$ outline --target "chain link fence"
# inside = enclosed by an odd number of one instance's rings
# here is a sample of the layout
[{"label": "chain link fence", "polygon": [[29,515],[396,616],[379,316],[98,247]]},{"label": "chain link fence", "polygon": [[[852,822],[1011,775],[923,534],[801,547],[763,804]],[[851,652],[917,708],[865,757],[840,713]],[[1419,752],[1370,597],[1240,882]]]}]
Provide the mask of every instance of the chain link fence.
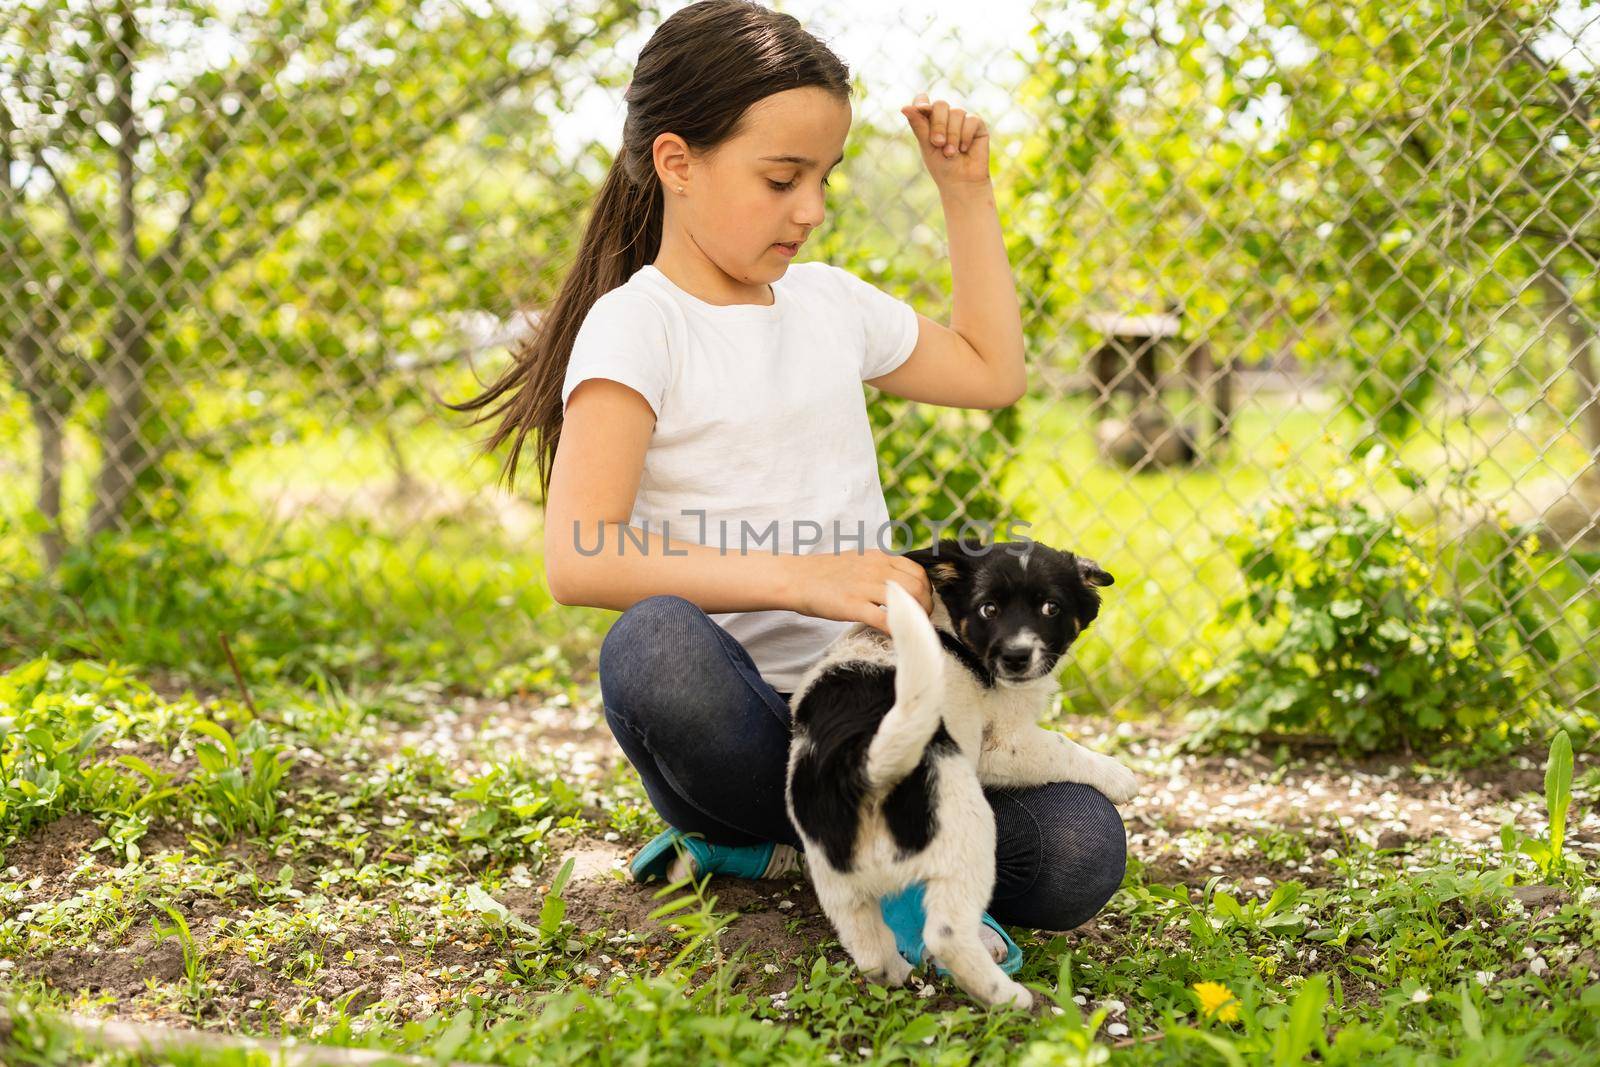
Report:
[{"label": "chain link fence", "polygon": [[[892,516],[1026,521],[1029,536],[1094,555],[1118,577],[1105,614],[1063,678],[1080,707],[1151,709],[1183,705],[1234,638],[1227,605],[1249,589],[1252,562],[1238,540],[1262,507],[1332,485],[1400,523],[1442,595],[1483,640],[1465,654],[1515,661],[1556,712],[1597,705],[1600,535],[1600,107],[1600,3],[1215,2],[1165,1],[954,6],[780,3],[851,65],[857,117],[812,254],[851,269],[938,319],[948,316],[950,277],[939,207],[897,108],[925,87],[984,116],[994,133],[992,170],[1029,338],[1030,396],[1002,413],[939,410],[870,395]],[[610,615],[557,607],[541,590],[538,499],[492,488],[500,458],[474,455],[481,434],[438,403],[465,399],[536,321],[575,252],[586,207],[621,136],[621,90],[648,32],[677,5],[352,2],[177,5],[0,0],[0,559],[13,595],[49,587],[75,623],[107,621],[99,651],[128,656],[130,604],[186,600],[200,560],[213,598],[258,604],[269,587],[289,632],[254,653],[379,665],[398,617],[426,656],[486,671],[541,650],[582,658]],[[180,555],[121,549],[151,530],[190,530]],[[14,612],[0,622],[0,638],[22,649],[55,637]]]}]

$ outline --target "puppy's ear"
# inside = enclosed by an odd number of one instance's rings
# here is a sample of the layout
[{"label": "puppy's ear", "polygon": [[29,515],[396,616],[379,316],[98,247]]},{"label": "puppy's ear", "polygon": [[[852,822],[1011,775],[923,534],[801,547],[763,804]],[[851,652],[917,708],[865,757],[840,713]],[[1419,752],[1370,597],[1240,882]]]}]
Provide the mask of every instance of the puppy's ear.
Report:
[{"label": "puppy's ear", "polygon": [[1101,587],[1114,585],[1114,577],[1102,568],[1094,561],[1086,557],[1078,556],[1077,561],[1080,576],[1086,585],[1093,587]]},{"label": "puppy's ear", "polygon": [[928,547],[905,552],[904,556],[923,567],[929,575],[931,583],[936,587],[957,583],[970,576],[973,562],[968,544],[958,540],[946,538]]}]

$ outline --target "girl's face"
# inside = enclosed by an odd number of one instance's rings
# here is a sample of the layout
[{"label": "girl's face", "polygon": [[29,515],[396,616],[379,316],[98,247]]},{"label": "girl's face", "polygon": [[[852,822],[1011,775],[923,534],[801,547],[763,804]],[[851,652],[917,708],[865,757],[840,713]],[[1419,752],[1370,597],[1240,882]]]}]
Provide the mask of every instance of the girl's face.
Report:
[{"label": "girl's face", "polygon": [[693,156],[678,135],[663,132],[654,144],[655,160],[666,198],[661,259],[704,260],[721,271],[736,290],[746,286],[760,293],[766,284],[782,276],[793,258],[775,247],[780,243],[802,243],[825,218],[825,178],[841,158],[852,116],[848,104],[814,86],[774,93],[752,105],[745,118],[745,130],[708,156]]}]

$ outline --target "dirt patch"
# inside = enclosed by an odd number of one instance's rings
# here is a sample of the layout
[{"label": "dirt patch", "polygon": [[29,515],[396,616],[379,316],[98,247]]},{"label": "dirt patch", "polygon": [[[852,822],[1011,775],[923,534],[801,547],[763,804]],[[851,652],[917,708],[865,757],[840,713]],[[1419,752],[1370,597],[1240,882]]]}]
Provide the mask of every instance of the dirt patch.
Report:
[{"label": "dirt patch", "polygon": [[[1114,752],[1144,778],[1145,790],[1122,809],[1131,858],[1144,865],[1144,881],[1201,888],[1220,873],[1235,894],[1264,896],[1291,878],[1311,887],[1334,885],[1344,876],[1334,860],[1353,842],[1392,852],[1394,864],[1414,863],[1424,844],[1444,836],[1466,842],[1494,842],[1505,817],[1532,833],[1543,825],[1542,753],[1520,753],[1500,766],[1447,775],[1402,758],[1343,759],[1315,748],[1294,749],[1282,768],[1265,752],[1204,756],[1170,751],[1182,728],[1141,723],[1113,737],[1106,722],[1084,718],[1063,723],[1069,734],[1096,751]],[[220,922],[255,902],[180,893],[175,903],[189,921],[210,970],[204,1024],[272,1029],[314,992],[325,1005],[350,995],[352,1013],[382,998],[402,1017],[418,1017],[460,1001],[464,994],[521,997],[528,991],[485,978],[514,971],[528,948],[475,929],[431,945],[394,931],[387,920],[346,922],[309,965],[301,960],[303,945],[280,945],[254,959]],[[583,701],[460,697],[430,708],[416,723],[392,726],[379,740],[377,759],[409,749],[437,755],[465,778],[513,755],[554,768],[570,784],[596,780],[622,761],[595,696]],[[670,897],[628,880],[622,866],[638,843],[556,833],[546,840],[551,858],[537,873],[547,883],[570,855],[575,872],[563,895],[583,948],[560,969],[592,989],[610,975],[656,972],[674,956],[688,934],[681,914],[650,918]],[[706,889],[719,916],[735,913],[719,939],[723,952],[745,958],[734,988],[751,993],[782,993],[802,977],[792,961],[813,956],[824,943],[830,961],[846,959],[804,875],[779,881],[713,878]],[[182,980],[183,948],[174,938],[156,945],[147,915],[132,926],[125,946],[57,947],[17,968],[64,990],[87,989],[129,1003],[144,994],[148,983]],[[3,863],[42,886],[29,888],[29,901],[55,900],[82,890],[84,861],[112,859],[87,850],[101,832],[94,819],[73,814],[41,828],[13,847]],[[345,794],[370,760],[330,758],[301,748],[289,776],[289,788]],[[1105,912],[1069,934],[1073,942],[1109,965],[1140,932],[1119,914]],[[283,861],[258,842],[241,838],[210,859],[273,882]],[[398,904],[412,928],[428,919],[408,877],[359,894],[368,904]],[[348,852],[317,842],[294,864],[293,887],[311,895],[320,866],[348,861]],[[500,888],[494,896],[524,922],[537,926],[548,885]],[[375,829],[369,849],[401,863],[410,858],[383,853],[381,824],[392,803],[380,795],[347,812]],[[147,856],[187,846],[185,826],[158,822],[140,843]],[[1600,814],[1574,808],[1570,846],[1599,852]],[[944,982],[932,982],[925,993],[930,1010],[967,1003]],[[178,770],[155,745],[128,748],[162,770]],[[1563,900],[1550,896],[1525,901],[1530,913],[1558,908]],[[476,865],[464,862],[449,878],[470,879]],[[1036,943],[1053,935],[1019,930],[1019,940]],[[1594,765],[1593,756],[1578,755],[1577,774]]]},{"label": "dirt patch", "polygon": [[479,774],[491,762],[514,757],[559,765],[565,777],[594,778],[624,758],[605,722],[598,694],[574,704],[563,693],[545,701],[520,697],[500,699],[462,696],[435,710],[417,724],[389,732],[379,741],[379,758],[409,749],[435,756],[459,768],[464,776]]},{"label": "dirt patch", "polygon": [[[787,962],[806,954],[821,941],[833,938],[833,932],[807,881],[796,879],[754,880],[713,877],[704,892],[720,916],[737,912],[722,932],[721,947],[729,954],[742,951],[757,959]],[[641,885],[605,874],[571,882],[566,892],[567,916],[583,930],[601,929],[638,935],[646,944],[676,946],[681,935],[671,929],[679,924],[676,914],[653,920],[650,914],[689,889],[659,897],[660,884]]]},{"label": "dirt patch", "polygon": [[141,670],[139,680],[166,702],[173,703],[185,700],[192,700],[203,707],[222,697],[240,698],[236,688],[219,689],[210,684],[196,680],[189,675],[162,668],[146,668]]},{"label": "dirt patch", "polygon": [[16,880],[26,882],[36,877],[44,878],[46,886],[61,881],[76,869],[88,848],[101,834],[98,822],[89,816],[74,813],[63,816],[39,828],[6,851],[2,862],[5,867],[16,867],[20,873]]},{"label": "dirt patch", "polygon": [[[1441,839],[1478,849],[1497,848],[1500,826],[1509,819],[1525,832],[1538,834],[1544,829],[1543,752],[1527,749],[1487,766],[1456,773],[1432,769],[1418,759],[1388,753],[1345,758],[1319,744],[1290,745],[1288,758],[1280,767],[1273,754],[1259,749],[1226,755],[1178,752],[1185,728],[1173,723],[1108,724],[1088,717],[1067,716],[1061,728],[1092,750],[1113,752],[1143,778],[1143,792],[1119,809],[1127,828],[1129,854],[1144,864],[1146,881],[1200,887],[1217,874],[1235,891],[1263,897],[1291,878],[1313,888],[1339,884],[1344,876],[1334,861],[1358,846],[1391,852],[1396,866],[1411,865],[1427,843]],[[1567,838],[1570,848],[1600,854],[1600,814],[1575,811]],[[1596,765],[1596,754],[1579,754],[1574,761],[1576,776]]]},{"label": "dirt patch", "polygon": [[184,976],[184,955],[182,946],[176,938],[168,938],[157,944],[151,932],[137,934],[127,945],[108,949],[95,945],[78,948],[64,947],[39,960],[25,963],[23,973],[46,980],[57,989],[108,994],[121,999],[135,996],[145,990],[147,981],[162,983],[176,981]]}]

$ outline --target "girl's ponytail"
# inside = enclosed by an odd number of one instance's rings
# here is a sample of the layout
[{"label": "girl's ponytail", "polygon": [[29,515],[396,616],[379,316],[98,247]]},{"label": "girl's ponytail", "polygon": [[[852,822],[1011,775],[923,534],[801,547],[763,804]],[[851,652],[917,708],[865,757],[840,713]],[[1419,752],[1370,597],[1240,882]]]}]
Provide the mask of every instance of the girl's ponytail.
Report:
[{"label": "girl's ponytail", "polygon": [[664,212],[662,191],[653,160],[653,144],[663,131],[678,134],[692,150],[706,155],[740,132],[740,120],[751,105],[775,93],[808,86],[824,88],[847,102],[850,91],[848,68],[827,47],[804,30],[794,17],[771,10],[753,0],[702,0],[682,8],[661,23],[643,48],[624,98],[628,106],[622,145],[598,191],[572,267],[529,335],[514,345],[512,366],[481,394],[460,404],[444,404],[452,411],[473,411],[501,401],[472,424],[497,417],[501,420],[481,447],[487,453],[512,440],[501,475],[508,489],[514,484],[519,454],[530,431],[535,437],[541,500],[546,494],[562,423],[561,390],[574,340],[593,303],[654,260],[660,247]]},{"label": "girl's ponytail", "polygon": [[483,452],[492,452],[509,438],[513,441],[500,475],[508,489],[514,485],[519,455],[529,432],[534,433],[541,500],[546,495],[562,421],[561,390],[572,345],[587,313],[600,296],[619,286],[656,255],[661,235],[661,201],[653,171],[646,185],[637,184],[626,174],[625,156],[617,155],[599,189],[574,262],[553,300],[541,313],[531,332],[514,344],[512,365],[483,393],[463,403],[443,405],[454,411],[473,411],[500,400],[498,406],[473,420],[473,424],[499,416],[500,422],[482,445]]}]

